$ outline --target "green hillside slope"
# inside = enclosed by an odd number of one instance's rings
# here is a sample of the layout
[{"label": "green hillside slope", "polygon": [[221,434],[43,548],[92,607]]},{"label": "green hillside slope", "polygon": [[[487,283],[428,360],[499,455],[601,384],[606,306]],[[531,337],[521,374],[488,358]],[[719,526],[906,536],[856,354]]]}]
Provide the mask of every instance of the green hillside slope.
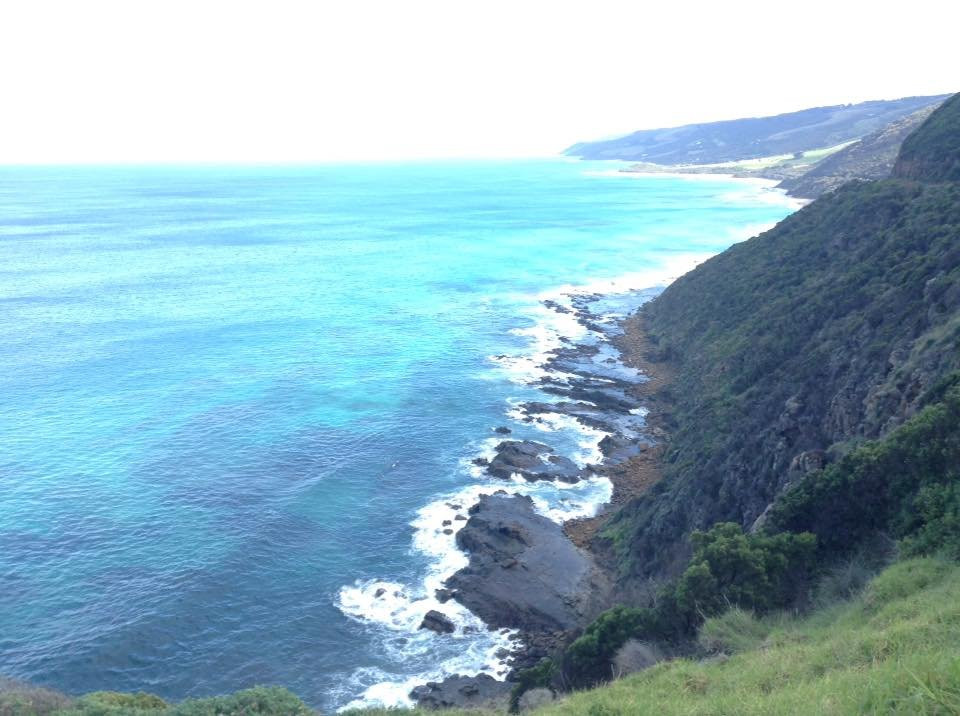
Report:
[{"label": "green hillside slope", "polygon": [[[675,282],[641,312],[658,354],[676,365],[672,438],[666,458],[665,478],[655,489],[621,509],[604,536],[617,548],[625,575],[640,576],[678,571],[688,554],[686,535],[719,521],[735,521],[749,529],[787,485],[833,461],[863,440],[882,436],[922,408],[932,387],[960,366],[960,184],[891,180],[847,186],[809,205],[763,235],[732,247]],[[946,122],[960,133],[956,100],[934,113],[914,137],[922,146],[927,126],[941,133]]]}]

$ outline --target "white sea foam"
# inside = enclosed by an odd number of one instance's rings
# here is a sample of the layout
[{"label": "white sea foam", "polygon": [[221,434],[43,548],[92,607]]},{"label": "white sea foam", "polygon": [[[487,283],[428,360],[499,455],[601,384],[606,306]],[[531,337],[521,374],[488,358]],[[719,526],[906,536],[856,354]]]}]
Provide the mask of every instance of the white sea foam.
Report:
[{"label": "white sea foam", "polygon": [[[571,313],[559,312],[542,305],[539,301],[530,307],[528,315],[535,322],[531,326],[512,329],[511,334],[526,338],[529,342],[528,347],[521,353],[505,356],[490,356],[491,360],[497,363],[512,381],[519,384],[529,384],[545,376],[546,372],[544,365],[553,351],[565,345],[561,339],[578,340],[587,334],[587,329],[578,322],[576,316]],[[558,296],[561,300],[568,301],[567,296]]]},{"label": "white sea foam", "polygon": [[597,464],[603,459],[603,455],[599,448],[599,442],[610,433],[585,425],[572,416],[560,413],[540,413],[531,424],[535,429],[546,432],[554,432],[562,430],[568,430],[578,435],[577,444],[580,450],[568,456],[581,467],[591,464]]}]

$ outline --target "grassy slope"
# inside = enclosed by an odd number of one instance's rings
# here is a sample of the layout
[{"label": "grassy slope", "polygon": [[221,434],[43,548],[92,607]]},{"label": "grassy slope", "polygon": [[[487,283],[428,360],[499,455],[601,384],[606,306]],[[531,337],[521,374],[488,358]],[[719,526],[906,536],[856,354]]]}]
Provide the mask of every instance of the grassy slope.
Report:
[{"label": "grassy slope", "polygon": [[960,566],[932,559],[916,559],[894,565],[879,576],[861,596],[848,603],[818,611],[806,619],[773,619],[758,623],[761,643],[724,661],[695,662],[684,660],[669,662],[594,690],[581,693],[536,712],[540,716],[645,714],[722,715],[777,714],[960,713]]}]

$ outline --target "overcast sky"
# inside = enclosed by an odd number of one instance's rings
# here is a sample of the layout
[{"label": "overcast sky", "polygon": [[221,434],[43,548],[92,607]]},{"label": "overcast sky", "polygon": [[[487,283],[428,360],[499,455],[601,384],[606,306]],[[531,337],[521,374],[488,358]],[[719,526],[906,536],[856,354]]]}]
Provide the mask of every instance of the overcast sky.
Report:
[{"label": "overcast sky", "polygon": [[1,0],[0,21],[0,162],[187,160],[273,161],[474,156],[530,156],[556,153],[575,141],[622,134],[634,129],[784,112],[812,106],[960,90],[957,38],[960,10],[949,0],[898,2],[738,2],[476,1],[311,2],[99,1]]}]

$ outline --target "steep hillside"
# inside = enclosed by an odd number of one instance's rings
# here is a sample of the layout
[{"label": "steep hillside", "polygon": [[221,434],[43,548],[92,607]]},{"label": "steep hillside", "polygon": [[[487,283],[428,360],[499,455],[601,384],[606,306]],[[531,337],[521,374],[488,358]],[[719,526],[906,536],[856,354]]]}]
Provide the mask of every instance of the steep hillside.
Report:
[{"label": "steep hillside", "polygon": [[955,95],[924,123],[921,129],[905,140],[893,173],[895,177],[931,182],[960,181],[960,132],[957,127],[960,123],[960,95]]},{"label": "steep hillside", "polygon": [[799,177],[786,179],[779,184],[779,188],[786,189],[792,196],[814,199],[853,180],[877,180],[889,177],[904,139],[929,117],[936,107],[928,106],[903,118],[896,120],[839,151],[828,156]]},{"label": "steep hillside", "polygon": [[912,97],[889,101],[874,101],[857,104],[815,108],[768,117],[742,119],[637,131],[624,137],[603,141],[578,143],[566,150],[564,154],[589,159],[616,159],[649,162],[659,164],[709,164],[795,153],[838,145],[862,137],[923,108],[943,101],[944,96]]},{"label": "steep hillside", "polygon": [[[931,183],[895,179],[850,185],[811,204],[761,236],[735,246],[675,282],[641,314],[658,358],[670,360],[675,366],[673,434],[666,457],[665,477],[653,490],[623,507],[606,530],[604,539],[616,549],[624,574],[642,576],[676,572],[688,556],[687,534],[720,521],[733,521],[749,528],[787,486],[849,451],[857,442],[884,435],[922,408],[937,383],[960,366],[960,183]],[[933,114],[903,147],[912,178],[942,177],[923,157],[945,154],[960,131],[956,99]]]}]

